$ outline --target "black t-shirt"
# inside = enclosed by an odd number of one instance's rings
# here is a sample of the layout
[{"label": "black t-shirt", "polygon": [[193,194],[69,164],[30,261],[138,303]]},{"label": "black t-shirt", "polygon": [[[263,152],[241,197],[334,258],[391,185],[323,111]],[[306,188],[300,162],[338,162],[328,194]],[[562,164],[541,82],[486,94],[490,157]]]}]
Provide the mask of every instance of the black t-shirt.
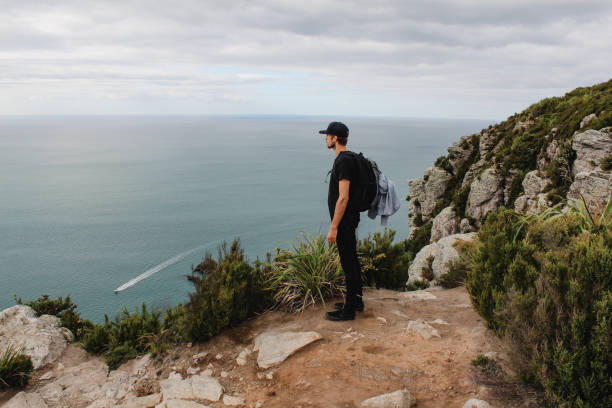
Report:
[{"label": "black t-shirt", "polygon": [[334,161],[331,173],[328,195],[328,203],[330,218],[333,219],[336,204],[339,197],[339,180],[346,179],[350,180],[349,193],[349,198],[347,206],[341,222],[343,224],[347,223],[355,224],[359,222],[359,212],[353,207],[351,198],[354,197],[354,192],[357,185],[358,170],[356,161],[352,154],[348,152],[340,152]]}]

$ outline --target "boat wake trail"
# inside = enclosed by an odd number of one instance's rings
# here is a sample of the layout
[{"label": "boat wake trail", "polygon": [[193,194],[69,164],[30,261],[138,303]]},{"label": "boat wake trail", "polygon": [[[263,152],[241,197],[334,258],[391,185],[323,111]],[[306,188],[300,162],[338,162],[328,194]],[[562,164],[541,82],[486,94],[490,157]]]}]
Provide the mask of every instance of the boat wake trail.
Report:
[{"label": "boat wake trail", "polygon": [[149,269],[140,275],[132,279],[115,289],[114,288],[114,292],[117,293],[122,291],[134,285],[140,281],[149,277],[158,272],[179,261],[183,259],[189,255],[195,252],[209,247],[219,241],[214,241],[214,242],[196,247],[175,256]]}]

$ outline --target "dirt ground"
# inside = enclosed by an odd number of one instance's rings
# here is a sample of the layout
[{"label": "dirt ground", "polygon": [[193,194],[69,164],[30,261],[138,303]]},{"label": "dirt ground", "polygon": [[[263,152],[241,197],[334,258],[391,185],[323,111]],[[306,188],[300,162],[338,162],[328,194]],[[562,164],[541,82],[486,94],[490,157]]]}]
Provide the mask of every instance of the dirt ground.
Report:
[{"label": "dirt ground", "polygon": [[[484,322],[472,307],[467,292],[462,287],[449,290],[430,289],[426,292],[397,292],[385,290],[368,290],[364,292],[365,311],[357,314],[355,321],[333,322],[324,319],[325,308],[320,304],[300,314],[269,312],[224,333],[205,343],[175,348],[149,366],[146,376],[134,389],[140,395],[159,391],[158,381],[167,377],[173,370],[185,377],[191,375],[187,369],[211,370],[213,376],[219,379],[226,394],[245,398],[247,407],[255,407],[258,401],[264,407],[358,407],[366,398],[406,388],[416,397],[418,407],[461,407],[470,398],[484,399],[496,408],[515,407],[530,408],[540,406],[540,395],[518,383],[510,367],[503,343],[485,327]],[[254,337],[267,330],[288,331],[317,331],[324,338],[300,350],[276,367],[266,370],[257,368],[257,352],[252,353],[243,367],[236,363],[236,357],[246,347],[252,348]],[[425,340],[421,335],[406,332],[408,321],[422,319],[438,330],[440,336]],[[96,357],[90,356],[72,344],[61,358],[60,363],[68,367]],[[484,370],[471,364],[477,356],[494,351],[497,364]],[[34,391],[44,370],[38,370],[26,391]],[[192,356],[203,351],[209,353],[196,364]],[[13,392],[0,393],[0,403],[7,401]],[[212,407],[224,407],[223,401],[205,404]]]},{"label": "dirt ground", "polygon": [[[182,350],[170,358],[187,363],[189,358],[197,352],[208,351],[209,355],[200,364],[203,369],[213,367],[213,376],[225,370],[227,377],[219,378],[227,394],[245,397],[247,406],[255,406],[257,401],[264,401],[264,407],[356,407],[364,400],[373,396],[406,388],[417,398],[417,407],[461,407],[470,398],[484,399],[497,408],[510,407],[539,407],[539,396],[533,391],[519,384],[509,366],[502,342],[484,326],[484,321],[471,306],[469,296],[463,287],[449,290],[428,290],[436,299],[425,300],[409,299],[410,292],[403,293],[386,290],[367,290],[364,295],[365,309],[354,321],[336,322],[325,320],[323,305],[295,315],[278,312],[267,313],[219,336],[207,343]],[[322,335],[323,339],[309,345],[284,361],[280,366],[265,371],[257,368],[256,353],[251,354],[245,367],[235,364],[235,357],[244,347],[251,347],[255,336],[268,329],[305,331],[314,330]],[[426,340],[419,335],[405,332],[408,320],[424,319],[437,329],[441,337]],[[485,372],[471,363],[477,355],[495,351],[498,366]],[[433,323],[438,318],[449,324]],[[217,353],[223,353],[223,358],[216,360]],[[209,406],[223,407],[221,402]],[[272,380],[264,376],[272,372]]]}]

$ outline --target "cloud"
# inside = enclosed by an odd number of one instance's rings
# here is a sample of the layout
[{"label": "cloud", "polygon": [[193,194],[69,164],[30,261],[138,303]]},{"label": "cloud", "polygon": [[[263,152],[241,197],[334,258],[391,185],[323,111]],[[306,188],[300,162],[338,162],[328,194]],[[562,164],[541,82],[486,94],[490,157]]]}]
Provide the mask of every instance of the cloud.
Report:
[{"label": "cloud", "polygon": [[[612,52],[607,39],[612,38],[612,5],[607,1],[448,1],[322,1],[297,2],[281,0],[227,2],[184,0],[175,2],[119,1],[67,1],[59,2],[1,2],[0,23],[0,113],[32,113],[48,104],[48,109],[79,110],[59,113],[94,113],[105,110],[104,99],[125,101],[125,109],[140,112],[142,101],[147,98],[147,107],[154,106],[157,97],[168,108],[168,99],[181,99],[180,109],[185,109],[184,99],[201,98],[210,101],[210,111],[247,113],[259,109],[262,100],[271,113],[284,112],[290,106],[298,113],[317,113],[334,106],[326,101],[341,95],[346,98],[342,109],[351,114],[402,114],[396,102],[404,99],[409,107],[425,96],[439,101],[440,112],[415,112],[424,116],[453,116],[453,107],[469,102],[472,110],[464,113],[475,118],[493,114],[501,118],[530,101],[609,79]],[[379,98],[375,112],[364,111],[364,104],[350,98]],[[58,98],[65,102],[60,105],[52,104]]]}]

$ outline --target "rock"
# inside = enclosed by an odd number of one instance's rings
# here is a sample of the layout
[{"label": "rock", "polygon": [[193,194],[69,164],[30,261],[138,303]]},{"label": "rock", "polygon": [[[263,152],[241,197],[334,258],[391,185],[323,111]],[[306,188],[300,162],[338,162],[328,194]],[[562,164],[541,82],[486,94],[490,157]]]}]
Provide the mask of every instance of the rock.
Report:
[{"label": "rock", "polygon": [[186,371],[188,375],[192,376],[193,375],[197,374],[200,370],[200,368],[198,367],[188,367]]},{"label": "rock", "polygon": [[544,177],[539,177],[537,169],[527,173],[522,181],[522,185],[526,196],[530,198],[534,198],[544,190],[549,183],[550,185],[551,181]]},{"label": "rock", "polygon": [[8,345],[16,345],[20,348],[21,352],[31,357],[33,368],[37,369],[42,366],[58,359],[68,345],[63,333],[59,325],[59,318],[48,315],[43,315],[37,318],[34,310],[27,306],[23,305],[16,305],[0,312],[0,351],[4,351]]},{"label": "rock", "polygon": [[441,337],[438,331],[433,327],[424,321],[419,319],[415,321],[409,321],[406,330],[407,333],[411,333],[418,334],[426,340],[432,339],[430,338],[435,337]]},{"label": "rock", "polygon": [[168,400],[170,401],[165,401],[165,407],[168,408],[210,408],[210,407],[193,401],[177,400]]},{"label": "rock", "polygon": [[457,176],[459,171],[470,158],[474,149],[474,147],[471,142],[472,135],[468,135],[466,136],[462,136],[459,141],[455,142],[447,149],[448,153],[448,159],[452,166],[454,175]]},{"label": "rock", "polygon": [[442,238],[435,243],[430,244],[424,247],[418,252],[409,268],[408,272],[409,278],[407,284],[413,283],[418,280],[424,280],[422,274],[424,268],[431,267],[434,279],[439,278],[442,274],[446,273],[451,262],[459,258],[459,253],[456,248],[463,242],[471,242],[477,237],[476,233],[469,233],[467,234],[455,234]]},{"label": "rock", "polygon": [[409,193],[411,198],[409,204],[408,214],[411,233],[417,225],[416,220],[420,215],[424,223],[431,219],[435,208],[439,201],[443,196],[448,184],[453,176],[445,170],[438,167],[430,167],[425,172],[423,178],[414,179],[409,181]]},{"label": "rock", "polygon": [[480,400],[472,398],[465,403],[462,408],[493,408],[489,403],[483,400]]},{"label": "rock", "polygon": [[417,290],[419,291],[415,291],[403,292],[399,295],[409,300],[433,300],[437,299],[437,297],[429,292],[425,290]]},{"label": "rock", "polygon": [[497,173],[495,167],[490,167],[484,171],[481,175],[473,180],[468,197],[466,209],[466,215],[476,220],[478,225],[480,225],[480,221],[485,217],[488,212],[495,210],[503,203],[503,191],[501,187],[502,178]]},{"label": "rock", "polygon": [[39,377],[39,380],[49,380],[55,377],[53,371],[50,371],[44,374]]},{"label": "rock", "polygon": [[539,193],[535,198],[529,198],[525,195],[520,195],[515,201],[514,207],[515,211],[522,212],[529,214],[539,214],[547,208],[552,207],[552,202],[548,200],[547,194],[543,193]]},{"label": "rock", "polygon": [[85,362],[73,367],[65,368],[57,379],[39,388],[38,392],[49,405],[61,405],[62,402],[68,400],[79,406],[86,406],[94,401],[99,400],[117,399],[122,398],[126,395],[128,386],[126,376],[122,376],[121,373],[126,374],[125,372],[118,373],[114,372],[114,377],[107,377],[107,365],[101,360],[96,359]]},{"label": "rock", "polygon": [[322,339],[322,336],[318,333],[313,331],[305,332],[283,332],[267,331],[257,336],[254,341],[254,351],[259,351],[258,356],[258,367],[266,369],[279,364],[298,350],[315,341]]},{"label": "rock", "polygon": [[38,393],[26,393],[22,391],[17,394],[12,398],[5,404],[4,403],[3,408],[47,408],[47,405]]},{"label": "rock", "polygon": [[156,393],[158,394],[153,394],[136,398],[130,399],[122,404],[122,408],[149,408],[154,407],[161,402],[162,397],[161,393]]},{"label": "rock", "polygon": [[612,192],[612,174],[604,172],[594,171],[580,173],[575,176],[574,181],[571,185],[567,195],[568,200],[580,200],[580,193],[584,198],[591,213],[598,205],[600,215]]},{"label": "rock", "polygon": [[460,233],[465,234],[473,231],[473,228],[467,218],[463,218],[460,222]]},{"label": "rock", "polygon": [[223,393],[223,388],[217,379],[212,377],[200,375],[201,376],[197,376],[191,377],[192,388],[194,397],[198,399],[202,399],[212,401],[218,401]]},{"label": "rock", "polygon": [[410,265],[408,271],[409,278],[407,284],[410,284],[416,281],[421,281],[426,280],[423,276],[424,269],[430,268],[434,258],[437,253],[437,243],[432,243],[422,248],[416,255],[413,261]]},{"label": "rock", "polygon": [[202,352],[192,356],[192,360],[197,364],[198,363],[205,358],[208,354],[208,352]]},{"label": "rock", "polygon": [[169,374],[168,379],[173,379],[180,380],[182,379],[182,375],[179,373],[175,371],[173,371]]},{"label": "rock", "polygon": [[203,375],[212,376],[213,372],[213,370],[211,369],[207,369],[205,370],[200,374]]},{"label": "rock", "polygon": [[575,176],[582,172],[595,171],[600,171],[601,160],[605,157],[612,154],[612,127],[608,127],[600,130],[588,130],[584,132],[574,134],[572,141],[572,147],[576,152],[576,158],[572,167],[572,172]]},{"label": "rock", "polygon": [[160,381],[161,392],[163,395],[164,400],[181,399],[193,399],[194,397],[192,385],[191,380],[192,376],[190,379],[183,380],[175,379],[168,379]]},{"label": "rock", "polygon": [[405,390],[399,390],[394,392],[373,397],[363,401],[359,406],[363,408],[410,408],[416,406],[416,399],[409,391],[404,389]]},{"label": "rock", "polygon": [[459,253],[457,249],[462,243],[472,242],[476,238],[476,233],[471,233],[467,234],[456,234],[445,237],[441,239],[437,242],[437,250],[432,265],[432,269],[435,280],[443,274],[447,272],[451,262],[459,258]]},{"label": "rock", "polygon": [[239,355],[236,359],[237,364],[241,366],[245,365],[247,363],[247,359],[250,354],[251,354],[251,350],[248,348],[246,348],[242,350]]},{"label": "rock", "polygon": [[428,323],[443,325],[447,325],[449,324],[445,321],[441,319],[438,318],[433,321],[432,321]]},{"label": "rock", "polygon": [[441,238],[450,235],[455,234],[459,232],[459,227],[456,215],[452,206],[450,206],[443,209],[433,220],[431,233],[430,242],[436,242]]},{"label": "rock", "polygon": [[530,119],[528,119],[524,121],[517,121],[513,129],[514,130],[524,130],[526,129],[534,123],[534,121]]},{"label": "rock", "polygon": [[222,378],[226,378],[229,374],[227,371],[221,371],[220,375]]},{"label": "rock", "polygon": [[580,124],[580,128],[584,128],[586,126],[593,120],[598,117],[597,116],[595,113],[593,113],[586,116],[581,120]]},{"label": "rock", "polygon": [[67,328],[65,327],[60,327],[62,334],[67,342],[71,343],[74,342],[75,338],[74,334]]},{"label": "rock", "polygon": [[223,354],[221,353],[219,353],[215,355],[215,359],[217,360],[221,360],[223,358]]},{"label": "rock", "polygon": [[377,320],[381,322],[382,325],[386,325],[387,324],[387,320],[383,317],[379,317],[381,316],[377,317]]},{"label": "rock", "polygon": [[245,402],[244,398],[228,395],[227,394],[223,396],[223,402],[225,405],[232,406],[243,406]]},{"label": "rock", "polygon": [[255,405],[255,408],[262,408],[264,405],[264,401],[262,400],[258,400]]}]

